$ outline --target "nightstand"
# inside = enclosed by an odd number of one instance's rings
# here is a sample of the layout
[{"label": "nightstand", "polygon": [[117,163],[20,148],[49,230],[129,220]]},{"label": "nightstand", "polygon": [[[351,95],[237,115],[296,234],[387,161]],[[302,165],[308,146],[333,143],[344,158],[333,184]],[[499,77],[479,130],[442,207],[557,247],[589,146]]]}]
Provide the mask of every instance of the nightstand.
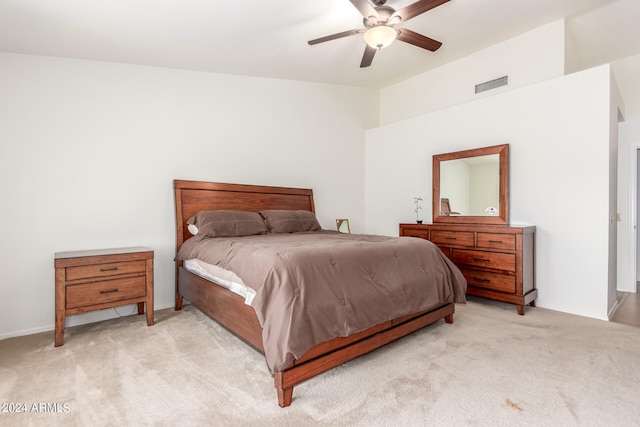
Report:
[{"label": "nightstand", "polygon": [[154,252],[146,247],[123,248],[55,253],[55,347],[63,345],[65,321],[66,316],[97,310],[136,303],[139,315],[143,314],[146,305],[146,317],[148,327],[154,324],[153,303],[153,268]]}]

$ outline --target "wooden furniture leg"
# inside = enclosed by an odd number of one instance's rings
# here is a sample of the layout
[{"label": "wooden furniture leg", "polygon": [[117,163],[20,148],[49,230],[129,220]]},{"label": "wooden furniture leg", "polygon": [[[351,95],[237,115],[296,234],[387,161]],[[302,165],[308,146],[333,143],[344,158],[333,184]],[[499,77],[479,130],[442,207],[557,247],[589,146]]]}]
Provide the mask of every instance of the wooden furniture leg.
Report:
[{"label": "wooden furniture leg", "polygon": [[55,348],[63,345],[66,314],[65,288],[64,284],[65,280],[65,268],[56,268],[55,273]]},{"label": "wooden furniture leg", "polygon": [[293,391],[293,387],[285,389],[283,385],[283,372],[277,372],[274,377],[275,386],[277,391],[278,403],[280,407],[285,407],[290,406],[292,399]]}]

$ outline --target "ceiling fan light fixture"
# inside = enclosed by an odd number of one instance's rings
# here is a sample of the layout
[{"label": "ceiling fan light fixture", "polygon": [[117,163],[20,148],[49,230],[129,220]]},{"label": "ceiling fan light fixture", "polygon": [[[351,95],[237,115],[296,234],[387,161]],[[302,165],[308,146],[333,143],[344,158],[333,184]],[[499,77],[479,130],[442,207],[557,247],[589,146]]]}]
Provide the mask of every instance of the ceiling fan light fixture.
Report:
[{"label": "ceiling fan light fixture", "polygon": [[377,49],[381,49],[386,47],[390,45],[396,38],[398,34],[395,29],[386,25],[383,24],[372,27],[365,32],[363,37],[366,43],[373,48]]}]

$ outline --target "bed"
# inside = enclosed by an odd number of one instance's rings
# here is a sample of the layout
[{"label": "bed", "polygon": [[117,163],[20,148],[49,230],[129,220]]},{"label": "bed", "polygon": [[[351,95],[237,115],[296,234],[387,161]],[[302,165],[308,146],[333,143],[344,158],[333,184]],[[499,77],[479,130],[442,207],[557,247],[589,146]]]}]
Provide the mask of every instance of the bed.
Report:
[{"label": "bed", "polygon": [[[264,354],[274,379],[279,406],[284,407],[291,405],[294,386],[332,368],[376,349],[439,320],[452,323],[456,303],[464,302],[466,283],[460,272],[436,247],[433,253],[425,250],[431,243],[422,239],[356,235],[348,236],[324,230],[277,234],[273,232],[244,237],[206,238],[192,235],[188,221],[203,212],[213,211],[270,212],[315,212],[312,189],[307,189],[174,180],[177,246],[176,259],[176,310],[180,310],[185,299],[250,345]],[[362,308],[372,304],[365,291],[361,297],[349,294],[345,289],[328,291],[340,295],[328,309],[337,311],[328,316],[322,316],[324,308],[317,307],[300,309],[298,305],[288,304],[273,310],[273,300],[319,301],[319,288],[325,288],[323,281],[340,282],[345,272],[347,254],[369,250],[359,263],[361,269],[367,270],[372,282],[378,281],[373,268],[366,263],[380,264],[384,253],[376,255],[366,246],[386,248],[390,263],[405,267],[398,274],[398,288],[407,302],[382,304],[383,314]],[[223,285],[185,268],[192,257],[201,258],[200,245],[227,245],[220,253],[233,252],[227,266],[221,260],[220,265],[225,268],[231,267],[250,287],[256,295],[250,306],[246,297]],[[434,291],[428,291],[431,301],[418,304],[415,292],[427,292],[425,285],[421,291],[410,290],[402,279],[412,275],[406,265],[410,262],[423,264],[415,267],[417,272],[434,278]],[[287,273],[273,272],[274,267],[256,265],[260,263],[283,264],[283,268],[288,268],[289,259],[305,258],[317,244],[324,257],[315,264],[312,273],[301,273],[295,268]],[[426,257],[437,258],[436,274],[424,267],[426,261],[411,261],[415,257]],[[336,325],[316,326],[319,317],[340,317]],[[271,246],[278,247],[273,259],[251,254],[269,250]],[[286,327],[304,323],[304,333],[282,332]],[[268,285],[257,280],[265,275],[270,277]],[[235,271],[246,264],[251,267],[244,272]],[[399,249],[406,244],[415,245],[408,249]],[[393,296],[382,301],[397,301]],[[283,327],[283,316],[288,323]],[[336,282],[325,285],[338,286]]]}]

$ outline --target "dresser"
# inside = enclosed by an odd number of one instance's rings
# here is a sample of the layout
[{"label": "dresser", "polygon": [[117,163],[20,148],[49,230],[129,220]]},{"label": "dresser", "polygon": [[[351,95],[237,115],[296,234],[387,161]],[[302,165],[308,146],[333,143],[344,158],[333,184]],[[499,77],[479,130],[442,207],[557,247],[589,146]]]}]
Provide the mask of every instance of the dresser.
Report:
[{"label": "dresser", "polygon": [[153,311],[153,266],[154,252],[146,247],[123,248],[56,253],[54,258],[55,274],[55,347],[63,345],[65,322],[67,316],[102,309],[131,304],[137,304],[138,315],[144,314],[145,304],[147,325],[151,326],[154,322]]},{"label": "dresser", "polygon": [[534,266],[535,226],[472,225],[468,224],[400,224],[400,235],[423,238],[436,244],[460,269],[468,283],[467,294],[515,304],[519,315],[524,315],[524,305],[534,306],[538,291],[535,287]]}]

